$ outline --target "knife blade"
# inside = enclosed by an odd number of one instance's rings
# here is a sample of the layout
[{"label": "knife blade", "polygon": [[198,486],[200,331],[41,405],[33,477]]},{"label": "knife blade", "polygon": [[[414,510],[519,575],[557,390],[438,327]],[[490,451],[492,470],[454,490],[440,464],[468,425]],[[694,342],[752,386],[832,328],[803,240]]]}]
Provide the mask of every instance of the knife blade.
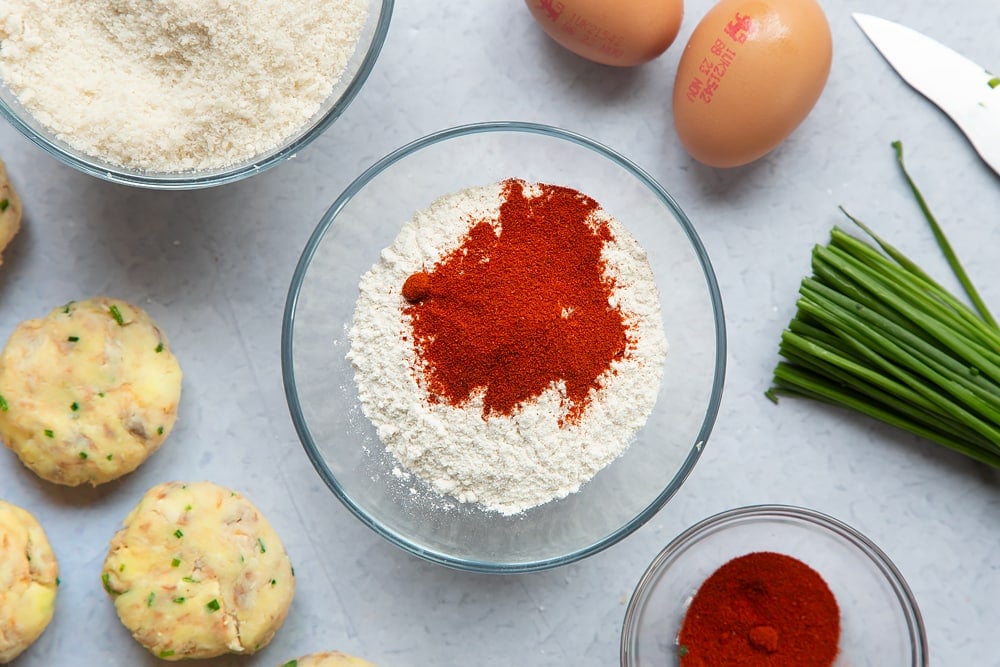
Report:
[{"label": "knife blade", "polygon": [[901,77],[912,87],[943,110],[963,132],[980,156],[996,173],[1000,175],[1000,79],[981,66],[942,44],[916,31],[894,22],[867,14],[853,13],[853,18],[870,41]]}]

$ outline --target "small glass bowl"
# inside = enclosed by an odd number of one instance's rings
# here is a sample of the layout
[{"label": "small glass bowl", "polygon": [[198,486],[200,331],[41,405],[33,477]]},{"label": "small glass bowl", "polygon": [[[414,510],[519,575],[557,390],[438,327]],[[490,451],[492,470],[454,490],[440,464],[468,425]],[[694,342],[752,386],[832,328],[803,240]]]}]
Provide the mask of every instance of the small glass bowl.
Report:
[{"label": "small glass bowl", "polygon": [[913,595],[897,568],[875,544],[851,527],[831,517],[809,509],[778,505],[763,505],[735,509],[712,516],[687,529],[662,550],[642,576],[627,607],[623,627],[620,655],[622,667],[675,666],[679,664],[677,639],[688,605],[703,581],[729,560],[753,552],[767,551],[785,554],[803,561],[823,577],[839,604],[841,617],[840,651],[834,667],[924,667],[928,661],[928,648],[922,618]]},{"label": "small glass bowl", "polygon": [[115,183],[160,190],[187,190],[205,188],[235,182],[255,175],[293,156],[325,131],[345,110],[363,86],[377,59],[386,37],[395,0],[368,0],[368,19],[361,33],[355,51],[330,95],[311,119],[278,147],[239,163],[220,168],[185,172],[158,172],[127,168],[109,163],[72,147],[39,122],[19,101],[12,91],[0,80],[0,115],[32,142],[62,162],[92,176]]},{"label": "small glass bowl", "polygon": [[[459,569],[486,572],[520,572],[554,567],[585,557],[621,540],[656,513],[680,487],[699,457],[713,426],[721,397],[725,364],[725,333],[721,301],[711,264],[690,222],[664,189],[629,160],[582,136],[548,126],[495,121],[444,130],[400,148],[368,169],[333,203],[308,242],[295,271],[286,304],[282,334],[282,365],[286,395],[295,427],[309,457],[326,484],[359,519],[389,541],[422,558]],[[405,223],[439,197],[468,187],[489,185],[511,177],[571,187],[592,197],[617,218],[646,250],[660,295],[665,330],[670,346],[654,411],[627,450],[575,493],[510,517],[442,497],[420,482],[416,488],[393,475],[394,460],[361,410],[353,370],[346,356],[360,277],[374,264]]]}]

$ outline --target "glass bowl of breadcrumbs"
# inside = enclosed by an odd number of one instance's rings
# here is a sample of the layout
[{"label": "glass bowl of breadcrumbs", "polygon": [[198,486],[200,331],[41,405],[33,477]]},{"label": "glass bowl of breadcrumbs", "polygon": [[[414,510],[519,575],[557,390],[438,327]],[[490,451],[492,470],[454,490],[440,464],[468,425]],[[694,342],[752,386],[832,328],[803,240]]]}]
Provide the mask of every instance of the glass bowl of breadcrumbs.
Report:
[{"label": "glass bowl of breadcrumbs", "polygon": [[0,115],[36,145],[65,164],[106,181],[151,189],[180,190],[204,188],[243,180],[287,160],[324,132],[346,109],[367,80],[385,40],[394,0],[336,0],[320,3],[298,0],[281,3],[139,3],[123,12],[112,3],[79,3],[74,0],[57,0],[41,4],[23,0],[10,0],[5,8],[9,19],[0,24]]}]

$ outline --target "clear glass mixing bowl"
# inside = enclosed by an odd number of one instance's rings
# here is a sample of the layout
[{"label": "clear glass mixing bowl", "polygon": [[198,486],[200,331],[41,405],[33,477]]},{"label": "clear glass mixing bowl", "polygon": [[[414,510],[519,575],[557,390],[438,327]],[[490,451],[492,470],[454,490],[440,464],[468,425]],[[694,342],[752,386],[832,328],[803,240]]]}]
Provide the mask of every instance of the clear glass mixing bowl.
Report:
[{"label": "clear glass mixing bowl", "polygon": [[[309,240],[294,273],[283,319],[282,362],[285,388],[292,418],[305,450],[324,481],[350,511],[379,534],[417,556],[455,568],[484,572],[516,572],[549,568],[583,558],[621,540],[654,515],[674,495],[698,460],[715,420],[722,392],[725,362],[725,331],[721,300],[710,261],[691,223],[671,196],[645,172],[621,155],[580,135],[547,126],[510,122],[492,122],[447,129],[402,147],[369,168],[333,203]],[[510,177],[567,186],[591,196],[624,225],[646,250],[661,297],[663,322],[670,347],[654,412],[624,454],[598,473],[575,494],[510,517],[475,506],[449,503],[429,489],[415,494],[392,474],[395,462],[360,409],[352,367],[345,357],[360,277],[378,260],[380,251],[391,243],[404,223],[438,197],[472,186],[492,184]]]},{"label": "clear glass mixing bowl", "polygon": [[368,0],[368,17],[354,52],[341,77],[328,98],[311,119],[278,147],[240,163],[217,169],[188,172],[156,172],[125,168],[84,153],[72,147],[39,122],[18,100],[11,90],[0,80],[0,115],[32,142],[62,162],[85,173],[111,182],[153,189],[170,190],[185,190],[211,187],[241,180],[255,175],[293,156],[321,134],[341,115],[362,88],[376,61],[386,37],[395,0]]},{"label": "clear glass mixing bowl", "polygon": [[729,560],[752,552],[767,551],[785,554],[804,562],[823,577],[839,604],[841,617],[840,651],[833,667],[926,667],[928,659],[928,646],[920,610],[904,578],[885,553],[864,535],[838,520],[810,509],[778,505],[763,505],[735,509],[712,516],[687,529],[662,550],[642,576],[627,607],[621,642],[621,667],[676,667],[679,663],[677,638],[689,603],[703,581]]}]

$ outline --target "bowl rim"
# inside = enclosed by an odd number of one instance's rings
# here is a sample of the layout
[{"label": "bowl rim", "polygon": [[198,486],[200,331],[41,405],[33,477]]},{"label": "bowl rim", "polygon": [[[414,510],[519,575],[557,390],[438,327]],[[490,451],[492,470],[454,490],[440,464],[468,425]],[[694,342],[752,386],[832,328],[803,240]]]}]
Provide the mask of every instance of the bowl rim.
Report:
[{"label": "bowl rim", "polygon": [[845,522],[813,509],[791,505],[775,504],[762,504],[735,508],[712,515],[687,528],[668,543],[657,555],[646,569],[633,590],[624,616],[620,645],[620,667],[628,667],[640,612],[664,569],[666,563],[701,537],[750,518],[778,518],[812,525],[835,534],[856,548],[872,562],[891,587],[904,615],[910,639],[912,667],[925,667],[928,663],[929,648],[926,631],[921,612],[912,591],[901,573],[886,553],[869,538]]},{"label": "bowl rim", "polygon": [[358,69],[340,97],[327,112],[292,141],[260,161],[254,161],[234,169],[222,169],[204,176],[196,176],[197,172],[171,172],[152,176],[107,164],[90,156],[81,157],[68,153],[52,139],[37,132],[0,98],[0,115],[27,139],[63,163],[81,172],[112,183],[149,189],[170,191],[203,189],[235,182],[254,176],[292,157],[322,134],[350,105],[366,82],[384,45],[394,8],[395,0],[378,0],[381,8],[371,41]]},{"label": "bowl rim", "polygon": [[[517,121],[487,121],[456,126],[437,131],[415,140],[389,153],[359,175],[330,206],[309,238],[295,268],[287,296],[281,327],[281,364],[284,389],[294,428],[313,466],[329,488],[358,519],[391,543],[422,559],[455,569],[481,573],[518,573],[544,570],[574,562],[596,553],[620,541],[644,524],[662,508],[681,486],[699,458],[709,437],[718,413],[724,384],[727,352],[725,321],[720,291],[709,256],[690,221],[670,194],[650,175],[630,160],[604,145],[577,133],[545,124]],[[564,555],[529,561],[509,562],[486,561],[454,557],[442,552],[428,549],[384,526],[370,516],[349,497],[325,463],[311,434],[300,406],[294,371],[293,352],[293,332],[299,291],[319,244],[342,210],[368,183],[386,169],[420,150],[439,143],[469,135],[500,132],[536,134],[567,141],[593,151],[619,165],[645,185],[670,211],[687,236],[700,264],[712,302],[716,350],[713,383],[705,415],[696,439],[681,466],[661,493],[637,515],[614,531],[591,544]]]}]

